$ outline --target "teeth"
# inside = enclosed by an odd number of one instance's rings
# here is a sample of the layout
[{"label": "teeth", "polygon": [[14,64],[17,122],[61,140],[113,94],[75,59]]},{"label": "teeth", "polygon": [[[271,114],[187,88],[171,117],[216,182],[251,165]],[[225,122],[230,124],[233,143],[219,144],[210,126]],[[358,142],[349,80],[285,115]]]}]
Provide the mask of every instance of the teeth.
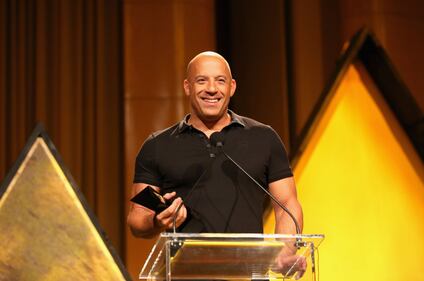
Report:
[{"label": "teeth", "polygon": [[216,99],[210,99],[206,98],[202,100],[212,103],[216,103],[220,100]]}]

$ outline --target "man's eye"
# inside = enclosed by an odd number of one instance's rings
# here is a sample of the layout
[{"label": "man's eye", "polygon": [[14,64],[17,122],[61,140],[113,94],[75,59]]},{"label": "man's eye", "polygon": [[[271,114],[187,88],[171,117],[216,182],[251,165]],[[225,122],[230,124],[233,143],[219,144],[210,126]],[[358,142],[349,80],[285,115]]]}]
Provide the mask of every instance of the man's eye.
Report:
[{"label": "man's eye", "polygon": [[197,82],[198,83],[203,84],[201,83],[205,83],[206,80],[204,79],[198,79]]},{"label": "man's eye", "polygon": [[219,79],[218,82],[221,83],[225,83],[227,81],[224,79]]}]

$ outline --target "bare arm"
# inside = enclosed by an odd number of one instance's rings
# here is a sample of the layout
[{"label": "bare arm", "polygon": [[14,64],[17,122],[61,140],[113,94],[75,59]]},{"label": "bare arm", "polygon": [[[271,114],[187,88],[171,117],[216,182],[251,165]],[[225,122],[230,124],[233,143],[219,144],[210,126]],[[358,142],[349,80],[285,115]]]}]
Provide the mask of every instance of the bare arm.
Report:
[{"label": "bare arm", "polygon": [[[300,229],[302,232],[303,224],[303,215],[301,206],[297,198],[296,186],[293,177],[289,177],[273,182],[269,184],[269,190],[271,194],[293,214],[299,224]],[[275,215],[275,233],[296,234],[296,228],[294,223],[289,215],[275,203],[272,202]]]},{"label": "bare arm", "polygon": [[[302,231],[303,225],[303,215],[301,205],[297,199],[297,195],[295,183],[293,177],[282,179],[269,184],[269,190],[273,196],[290,211],[298,222],[300,230]],[[289,245],[283,247],[276,261],[278,267],[283,274],[293,274],[297,272],[296,279],[302,277],[306,270],[306,259],[303,257],[296,256],[296,249],[293,245]],[[275,233],[286,234],[296,234],[296,228],[294,223],[290,216],[282,209],[277,204],[273,202],[273,207],[275,214],[275,218],[276,222],[275,227]]]},{"label": "bare arm", "polygon": [[[134,236],[144,238],[151,238],[164,230],[172,228],[174,214],[179,205],[182,203],[182,199],[178,197],[179,198],[174,199],[171,205],[165,210],[158,214],[151,210],[135,203],[131,202],[130,208],[127,219],[127,222]],[[181,225],[187,217],[187,211],[184,205],[183,205],[178,213],[176,221],[177,226]],[[134,196],[143,189],[147,187],[147,184],[141,183],[135,183],[132,187],[132,196]],[[163,194],[166,200],[170,200],[177,196],[175,192]],[[159,188],[152,186],[155,190],[159,191]]]}]

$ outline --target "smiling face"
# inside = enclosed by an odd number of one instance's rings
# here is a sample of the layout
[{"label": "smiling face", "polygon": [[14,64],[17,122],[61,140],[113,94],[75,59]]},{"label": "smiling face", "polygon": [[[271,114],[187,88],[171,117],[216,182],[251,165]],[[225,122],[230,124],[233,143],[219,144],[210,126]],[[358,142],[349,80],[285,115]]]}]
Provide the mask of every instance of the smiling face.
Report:
[{"label": "smiling face", "polygon": [[200,120],[204,123],[217,123],[227,118],[227,111],[229,102],[231,97],[234,93],[236,88],[236,83],[232,76],[227,62],[219,54],[209,52],[203,53],[195,57],[189,64],[187,72],[187,78],[184,82],[184,88],[186,95],[190,98],[191,118]]}]

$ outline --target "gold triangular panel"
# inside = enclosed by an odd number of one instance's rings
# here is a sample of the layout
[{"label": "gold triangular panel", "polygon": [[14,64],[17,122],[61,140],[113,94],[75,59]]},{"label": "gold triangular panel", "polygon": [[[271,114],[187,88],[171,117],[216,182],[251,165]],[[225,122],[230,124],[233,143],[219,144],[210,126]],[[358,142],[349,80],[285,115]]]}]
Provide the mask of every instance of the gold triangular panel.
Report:
[{"label": "gold triangular panel", "polygon": [[[424,257],[424,175],[422,139],[410,129],[423,123],[422,113],[410,99],[408,90],[398,80],[395,72],[384,59],[383,51],[366,32],[362,32],[358,42],[351,44],[333,81],[327,88],[304,133],[302,143],[292,163],[296,180],[299,200],[304,208],[304,233],[325,233],[327,242],[321,248],[319,275],[324,280],[361,280],[365,281],[384,280],[422,280],[422,261]],[[275,223],[274,214],[269,212],[265,225],[265,233],[272,233]],[[312,280],[307,272],[303,279]],[[410,113],[405,109],[405,105],[410,105]],[[418,120],[416,124],[410,120]]]},{"label": "gold triangular panel", "polygon": [[0,280],[128,280],[128,276],[119,259],[111,248],[106,243],[104,238],[93,220],[94,216],[89,214],[85,203],[81,202],[82,196],[68,179],[53,153],[54,149],[50,149],[43,136],[39,135],[26,147],[27,153],[21,156],[20,165],[15,167],[16,172],[7,178],[0,191],[2,195],[0,199]]}]

